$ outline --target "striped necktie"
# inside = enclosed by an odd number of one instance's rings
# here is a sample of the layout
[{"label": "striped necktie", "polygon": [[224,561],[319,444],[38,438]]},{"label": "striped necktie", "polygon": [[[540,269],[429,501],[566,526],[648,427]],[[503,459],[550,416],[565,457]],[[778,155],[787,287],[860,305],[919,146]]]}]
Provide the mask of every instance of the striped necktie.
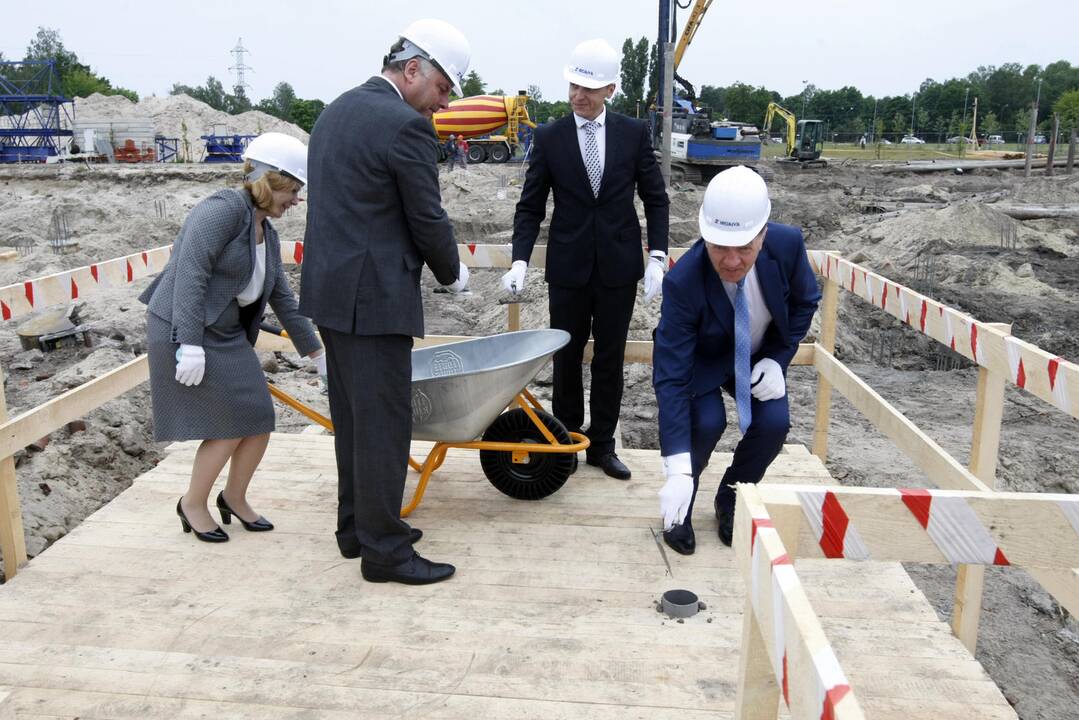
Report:
[{"label": "striped necktie", "polygon": [[737,283],[734,305],[735,327],[735,397],[741,433],[745,434],[751,422],[751,392],[750,388],[751,372],[750,364],[751,346],[750,320],[745,288],[745,277]]}]

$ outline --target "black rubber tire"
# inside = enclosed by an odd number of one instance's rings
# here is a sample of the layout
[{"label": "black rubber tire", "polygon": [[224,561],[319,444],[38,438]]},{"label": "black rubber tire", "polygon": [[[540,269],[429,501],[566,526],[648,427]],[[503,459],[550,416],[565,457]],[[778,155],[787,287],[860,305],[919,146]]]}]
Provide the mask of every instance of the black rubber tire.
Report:
[{"label": "black rubber tire", "polygon": [[509,148],[502,144],[497,144],[491,146],[488,150],[488,161],[495,163],[503,163],[508,161],[510,154]]},{"label": "black rubber tire", "polygon": [[[556,492],[565,484],[573,468],[575,457],[573,453],[531,453],[528,463],[518,464],[512,463],[512,452],[502,451],[480,450],[480,462],[484,473],[493,486],[506,495],[520,500],[539,500]],[[491,424],[482,437],[484,441],[549,444],[522,409],[516,408],[503,413]],[[571,443],[571,438],[562,423],[548,413],[536,410],[536,414],[559,443]]]},{"label": "black rubber tire", "polygon": [[470,164],[484,163],[487,158],[487,151],[484,146],[477,144],[472,144],[469,148],[467,157]]}]

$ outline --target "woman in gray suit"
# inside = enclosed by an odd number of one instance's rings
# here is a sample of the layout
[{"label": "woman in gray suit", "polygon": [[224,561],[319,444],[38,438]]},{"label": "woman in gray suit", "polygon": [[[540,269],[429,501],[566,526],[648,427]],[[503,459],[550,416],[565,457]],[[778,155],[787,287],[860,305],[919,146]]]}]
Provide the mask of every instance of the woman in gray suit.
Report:
[{"label": "woman in gray suit", "polygon": [[272,531],[273,525],[248,505],[245,492],[262,457],[275,424],[275,415],[265,378],[253,347],[267,302],[273,309],[299,353],[313,359],[324,378],[326,358],[310,321],[298,314],[296,301],[282,267],[278,236],[268,218],[278,218],[299,202],[298,195],[307,179],[307,148],[299,140],[280,133],[266,133],[253,140],[244,154],[244,188],[220,190],[196,206],[187,217],[173,247],[168,265],[139,299],[148,305],[147,330],[155,441],[203,440],[195,456],[188,492],[176,503],[183,530],[206,542],[226,542],[229,538],[206,509],[211,487],[227,462],[231,462],[226,485],[215,501],[224,524],[229,524],[234,514],[248,531]]}]

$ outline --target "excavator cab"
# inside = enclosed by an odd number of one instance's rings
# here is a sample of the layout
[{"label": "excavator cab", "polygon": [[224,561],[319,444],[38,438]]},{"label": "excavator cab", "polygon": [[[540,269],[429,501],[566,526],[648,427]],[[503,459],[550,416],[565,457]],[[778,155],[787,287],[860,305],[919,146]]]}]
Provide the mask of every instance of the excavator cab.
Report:
[{"label": "excavator cab", "polygon": [[823,122],[819,120],[798,120],[797,125],[796,143],[791,154],[791,158],[801,161],[815,161],[820,158],[823,146]]}]

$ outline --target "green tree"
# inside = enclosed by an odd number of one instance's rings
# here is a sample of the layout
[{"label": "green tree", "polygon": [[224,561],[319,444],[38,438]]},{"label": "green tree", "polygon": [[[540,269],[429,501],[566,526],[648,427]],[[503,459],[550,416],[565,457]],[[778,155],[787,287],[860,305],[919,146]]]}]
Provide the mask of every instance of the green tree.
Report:
[{"label": "green tree", "polygon": [[699,94],[699,104],[712,109],[716,117],[723,116],[725,109],[725,102],[724,98],[725,92],[725,88],[708,85],[702,85]]},{"label": "green tree", "polygon": [[252,104],[243,87],[238,86],[234,88],[234,93],[225,96],[224,105],[225,103],[225,111],[231,114],[239,114],[248,111],[252,109]]},{"label": "green tree", "polygon": [[258,105],[257,109],[284,120],[292,122],[293,105],[298,100],[294,90],[289,82],[280,82],[275,86],[272,97],[263,99]]},{"label": "green tree", "polygon": [[486,86],[475,69],[469,72],[462,84],[463,97],[468,97],[485,94],[486,90]]},{"label": "green tree", "polygon": [[1079,129],[1079,89],[1063,93],[1053,106],[1053,111],[1060,115],[1060,128],[1067,133],[1072,129]]},{"label": "green tree", "polygon": [[184,85],[178,83],[174,84],[170,92],[170,95],[185,94],[208,105],[217,110],[226,111],[226,94],[222,83],[212,75],[208,77],[205,85],[193,87]]},{"label": "green tree", "polygon": [[321,100],[315,99],[311,100],[295,99],[291,106],[291,113],[292,121],[307,132],[310,133],[317,119],[325,107],[325,103]]},{"label": "green tree", "polygon": [[736,83],[726,89],[724,96],[726,118],[735,121],[754,123],[762,122],[769,103],[780,99],[778,94],[763,87],[754,87],[741,83]]},{"label": "green tree", "polygon": [[627,106],[636,108],[636,104],[644,100],[645,82],[648,75],[649,55],[649,44],[646,38],[642,37],[636,44],[630,37],[625,39],[622,49],[623,54],[621,66],[621,84],[620,91],[625,97]]}]

